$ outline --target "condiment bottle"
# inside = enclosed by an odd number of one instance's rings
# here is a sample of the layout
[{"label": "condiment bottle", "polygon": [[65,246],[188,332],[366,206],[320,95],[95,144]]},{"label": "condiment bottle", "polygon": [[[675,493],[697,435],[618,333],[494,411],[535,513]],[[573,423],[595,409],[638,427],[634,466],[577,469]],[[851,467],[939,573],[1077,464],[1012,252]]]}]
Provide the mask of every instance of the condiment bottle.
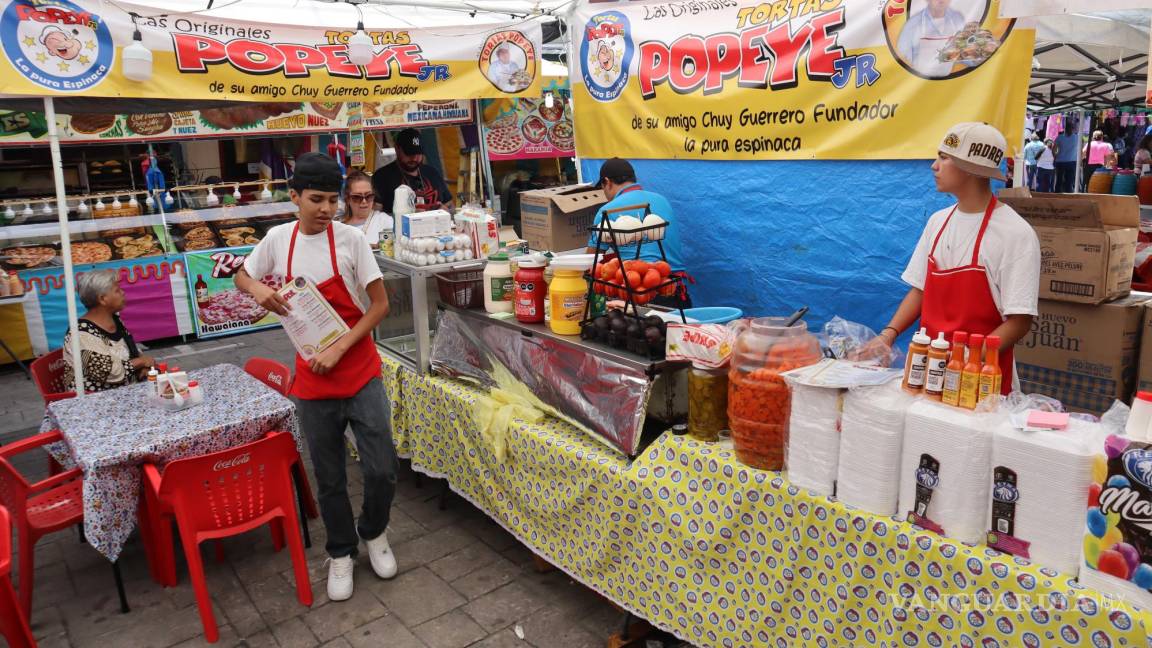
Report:
[{"label": "condiment bottle", "polygon": [[203,400],[203,394],[202,389],[197,380],[191,380],[188,384],[188,390],[189,394],[188,399],[191,404],[200,404]]},{"label": "condiment bottle", "polygon": [[985,343],[986,357],[980,375],[978,400],[982,401],[986,398],[1000,394],[1002,383],[1002,371],[999,365],[999,354],[1000,340],[999,336],[988,336]]},{"label": "condiment bottle", "polygon": [[199,309],[204,309],[210,306],[210,301],[207,283],[204,280],[202,275],[198,275],[195,285],[195,298]]},{"label": "condiment bottle", "polygon": [[546,261],[541,257],[533,255],[520,257],[518,261],[518,268],[514,275],[515,285],[514,309],[517,320],[523,323],[540,323],[544,321],[544,306],[547,296],[547,285],[544,279],[544,268]]},{"label": "condiment bottle", "polygon": [[927,376],[924,391],[925,395],[934,400],[941,400],[944,388],[945,375],[948,362],[949,343],[945,338],[944,332],[939,332],[938,338],[931,343],[931,347],[927,356]]},{"label": "condiment bottle", "polygon": [[159,373],[155,367],[153,367],[148,371],[147,378],[149,383],[151,394],[155,396],[159,394],[158,383],[157,381]]},{"label": "condiment bottle", "polygon": [[968,336],[966,332],[958,331],[953,334],[952,346],[949,363],[946,368],[942,396],[942,401],[946,404],[958,407],[961,378],[965,362],[966,345]]},{"label": "condiment bottle", "polygon": [[930,338],[927,334],[926,328],[921,328],[913,337],[908,352],[903,383],[903,389],[913,393],[919,393],[925,386]]},{"label": "condiment bottle", "polygon": [[968,409],[974,409],[978,401],[979,382],[982,365],[981,361],[984,336],[980,334],[973,334],[969,336],[968,353],[968,361],[965,365],[961,377],[961,382],[959,398],[959,406]]},{"label": "condiment bottle", "polygon": [[502,252],[488,256],[488,262],[483,273],[485,310],[489,313],[511,313],[514,309],[513,299],[514,287],[513,274],[510,267],[508,254]]}]

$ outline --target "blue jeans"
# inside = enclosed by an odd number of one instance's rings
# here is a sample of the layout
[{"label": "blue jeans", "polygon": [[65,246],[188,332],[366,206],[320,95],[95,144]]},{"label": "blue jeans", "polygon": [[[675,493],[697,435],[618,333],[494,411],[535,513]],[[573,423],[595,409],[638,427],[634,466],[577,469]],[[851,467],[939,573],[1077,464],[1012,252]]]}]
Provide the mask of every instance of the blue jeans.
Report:
[{"label": "blue jeans", "polygon": [[1038,168],[1034,190],[1039,192],[1050,193],[1053,189],[1052,185],[1055,173],[1055,169],[1048,169]]},{"label": "blue jeans", "polygon": [[[380,378],[374,378],[352,397],[341,399],[295,400],[302,430],[309,445],[318,492],[318,500],[327,536],[326,551],[334,558],[357,555],[360,538],[375,539],[387,529],[396,488],[398,462],[390,431],[390,403]],[[355,521],[347,486],[345,429],[350,426],[355,437],[364,481],[364,496],[359,521]]]}]

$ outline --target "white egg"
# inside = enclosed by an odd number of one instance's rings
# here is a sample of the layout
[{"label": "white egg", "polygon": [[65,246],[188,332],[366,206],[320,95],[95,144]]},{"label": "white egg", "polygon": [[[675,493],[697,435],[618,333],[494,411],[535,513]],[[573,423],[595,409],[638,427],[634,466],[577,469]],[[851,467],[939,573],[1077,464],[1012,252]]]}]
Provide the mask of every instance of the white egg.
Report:
[{"label": "white egg", "polygon": [[442,237],[437,239],[436,240],[436,251],[443,251],[448,249],[447,244],[453,240],[448,237]]},{"label": "white egg", "polygon": [[438,264],[440,260],[437,254],[429,253],[424,255],[425,265],[433,265]]},{"label": "white egg", "polygon": [[470,249],[465,249],[464,252],[464,259],[466,260],[470,260],[474,258],[474,254],[472,250]]},{"label": "white egg", "polygon": [[[645,217],[642,223],[644,228],[651,227],[665,224],[666,222],[663,218],[655,214],[650,214]],[[663,239],[667,228],[663,229],[653,230],[644,233],[649,240],[658,240]]]},{"label": "white egg", "polygon": [[459,262],[464,260],[464,250],[457,250],[453,253],[452,260],[454,262]]},{"label": "white egg", "polygon": [[456,235],[457,245],[458,249],[468,249],[471,245],[471,241],[470,237],[466,234],[461,233]]}]

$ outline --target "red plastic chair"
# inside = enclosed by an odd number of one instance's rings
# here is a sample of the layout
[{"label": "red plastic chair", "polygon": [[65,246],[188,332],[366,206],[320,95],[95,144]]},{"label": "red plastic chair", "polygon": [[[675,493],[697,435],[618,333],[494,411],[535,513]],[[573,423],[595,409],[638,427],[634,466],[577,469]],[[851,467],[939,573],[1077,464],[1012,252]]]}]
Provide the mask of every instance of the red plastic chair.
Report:
[{"label": "red plastic chair", "polygon": [[[76,467],[31,484],[11,465],[10,458],[43,446],[63,440],[60,431],[54,431],[40,434],[0,447],[0,503],[7,508],[15,523],[19,541],[19,589],[21,606],[25,614],[30,616],[33,589],[35,544],[43,536],[83,522],[82,483],[80,470]],[[128,608],[118,564],[112,563],[122,611],[127,612]]]},{"label": "red plastic chair", "polygon": [[6,639],[10,648],[37,648],[27,618],[23,613],[10,579],[11,535],[8,510],[0,505],[0,632]]},{"label": "red plastic chair", "polygon": [[255,357],[248,360],[244,367],[245,372],[256,378],[271,388],[286,396],[290,393],[293,378],[290,369],[282,363],[267,358]]},{"label": "red plastic chair", "polygon": [[[285,396],[289,395],[293,380],[292,372],[286,365],[271,359],[259,357],[253,357],[245,364],[244,371],[269,387]],[[294,478],[297,488],[300,493],[302,508],[309,519],[315,519],[319,517],[319,510],[313,495],[302,460],[298,460],[293,466]],[[305,526],[306,538],[310,547],[310,540]]]},{"label": "red plastic chair", "polygon": [[144,465],[145,488],[150,491],[151,503],[170,508],[176,518],[207,641],[217,642],[219,634],[205,580],[199,545],[205,541],[237,535],[267,524],[271,526],[275,545],[278,549],[286,539],[291,554],[297,586],[297,597],[302,605],[311,606],[313,598],[302,537],[294,531],[299,522],[290,474],[291,463],[299,458],[292,435],[277,433],[254,442],[224,451],[171,462],[162,472],[153,464]]},{"label": "red plastic chair", "polygon": [[76,393],[70,386],[64,384],[64,373],[65,363],[63,355],[64,349],[57,349],[33,361],[30,366],[34,381],[46,405],[52,402],[75,397]]}]

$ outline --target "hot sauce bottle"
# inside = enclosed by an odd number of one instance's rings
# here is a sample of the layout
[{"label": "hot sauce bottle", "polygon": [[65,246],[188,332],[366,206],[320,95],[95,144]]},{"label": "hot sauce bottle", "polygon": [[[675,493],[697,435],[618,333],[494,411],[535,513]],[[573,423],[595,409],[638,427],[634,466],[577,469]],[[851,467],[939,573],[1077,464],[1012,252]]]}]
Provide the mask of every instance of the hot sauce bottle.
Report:
[{"label": "hot sauce bottle", "polygon": [[959,406],[968,409],[974,409],[978,401],[979,384],[982,367],[981,363],[984,340],[984,336],[980,334],[973,334],[969,337],[968,352],[968,360],[962,372],[959,400]]},{"label": "hot sauce bottle", "polygon": [[958,407],[962,372],[965,364],[965,357],[968,334],[962,331],[956,331],[953,336],[950,360],[946,368],[942,397],[942,401],[946,404]]}]

